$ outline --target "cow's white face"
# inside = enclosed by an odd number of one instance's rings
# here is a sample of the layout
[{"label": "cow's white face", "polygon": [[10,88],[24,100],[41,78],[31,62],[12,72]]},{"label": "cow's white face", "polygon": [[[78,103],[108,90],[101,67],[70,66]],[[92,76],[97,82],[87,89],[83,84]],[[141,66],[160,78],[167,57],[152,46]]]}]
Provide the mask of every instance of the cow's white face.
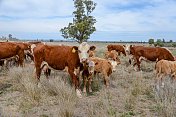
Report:
[{"label": "cow's white face", "polygon": [[128,56],[130,53],[130,45],[128,44],[124,46],[125,51]]},{"label": "cow's white face", "polygon": [[33,51],[36,46],[37,45],[33,44],[31,46],[31,50],[33,56]]},{"label": "cow's white face", "polygon": [[88,68],[89,74],[93,74],[94,73],[95,63],[93,61],[89,61],[88,66]]},{"label": "cow's white face", "polygon": [[118,65],[117,61],[111,60],[108,61],[110,62],[112,66],[112,70],[113,72],[116,71],[116,66]]},{"label": "cow's white face", "polygon": [[90,47],[87,43],[88,42],[84,42],[80,44],[78,48],[78,52],[79,58],[81,63],[86,61],[87,60],[89,56],[88,51]]}]

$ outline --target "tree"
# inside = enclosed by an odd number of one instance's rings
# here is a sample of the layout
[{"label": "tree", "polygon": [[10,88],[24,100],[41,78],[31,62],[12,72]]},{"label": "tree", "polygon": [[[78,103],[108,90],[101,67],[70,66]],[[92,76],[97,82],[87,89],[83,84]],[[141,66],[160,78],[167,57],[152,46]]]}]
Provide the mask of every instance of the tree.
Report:
[{"label": "tree", "polygon": [[162,42],[165,43],[165,39],[163,38]]},{"label": "tree", "polygon": [[157,40],[156,44],[161,47],[165,45],[163,44],[161,39],[157,39]]},{"label": "tree", "polygon": [[12,34],[10,34],[8,35],[9,39],[12,39]]},{"label": "tree", "polygon": [[73,13],[74,17],[73,19],[73,23],[69,23],[67,27],[65,27],[60,30],[62,34],[63,37],[67,39],[71,39],[77,41],[78,43],[82,43],[83,41],[87,41],[90,37],[90,35],[97,29],[94,26],[95,22],[96,24],[96,19],[92,16],[91,15],[91,14],[94,10],[97,4],[90,0],[73,0],[74,2],[74,6],[76,10]]},{"label": "tree", "polygon": [[154,39],[149,39],[148,43],[150,44],[154,44]]}]

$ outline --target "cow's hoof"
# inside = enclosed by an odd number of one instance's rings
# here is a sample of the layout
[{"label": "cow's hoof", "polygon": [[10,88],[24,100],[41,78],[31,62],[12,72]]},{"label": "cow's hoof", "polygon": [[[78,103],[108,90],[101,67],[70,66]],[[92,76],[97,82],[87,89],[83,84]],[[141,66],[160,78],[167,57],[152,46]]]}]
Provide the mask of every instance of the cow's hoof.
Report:
[{"label": "cow's hoof", "polygon": [[76,94],[78,98],[82,98],[82,95],[80,90],[78,89],[76,89]]},{"label": "cow's hoof", "polygon": [[83,93],[86,93],[86,88],[84,88],[83,91]]},{"label": "cow's hoof", "polygon": [[92,89],[89,89],[89,92],[92,93]]}]

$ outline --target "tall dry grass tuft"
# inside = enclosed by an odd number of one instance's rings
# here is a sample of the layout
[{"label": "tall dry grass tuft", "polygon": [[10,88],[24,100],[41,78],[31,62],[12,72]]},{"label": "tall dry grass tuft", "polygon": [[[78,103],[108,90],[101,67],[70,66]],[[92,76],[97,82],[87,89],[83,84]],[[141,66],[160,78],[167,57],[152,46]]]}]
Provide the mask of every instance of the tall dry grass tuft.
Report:
[{"label": "tall dry grass tuft", "polygon": [[[68,117],[72,117],[74,113],[74,110],[77,99],[74,88],[72,88],[68,82],[65,83],[62,78],[58,76],[49,80],[48,80],[43,76],[41,76],[41,80],[39,84],[37,86],[37,82],[36,80],[32,74],[34,74],[34,71],[32,67],[27,67],[29,68],[15,68],[10,70],[8,75],[13,85],[11,89],[13,91],[18,91],[22,93],[23,95],[21,98],[20,105],[19,103],[19,108],[22,112],[26,114],[30,113],[31,109],[35,108],[34,107],[38,108],[36,107],[40,108],[40,106],[48,105],[49,107],[56,106],[57,104],[57,109],[54,110],[57,112],[53,113],[57,116],[63,117],[67,116]],[[38,113],[37,111],[38,114],[42,114],[42,113],[41,109]]]},{"label": "tall dry grass tuft", "polygon": [[33,69],[29,67],[27,68],[23,68],[17,67],[19,68],[14,68],[10,69],[9,74],[8,72],[9,77],[11,80],[13,86],[12,86],[11,90],[13,91],[17,91],[22,92],[23,96],[22,98],[21,96],[21,101],[19,107],[22,111],[28,110],[29,109],[35,106],[39,105],[40,100],[41,96],[41,92],[38,87],[37,84],[37,82],[35,78],[34,77],[33,73]]},{"label": "tall dry grass tuft", "polygon": [[[59,77],[58,77],[54,79],[46,80],[46,79],[41,82],[42,83],[42,87],[41,88],[42,92],[45,92],[45,95],[54,97],[55,98],[51,101],[55,102],[53,103],[59,105],[60,108],[58,112],[57,112],[59,116],[63,117],[67,116],[65,117],[72,117],[74,113],[75,103],[76,105],[77,99],[75,92],[75,89],[72,87],[71,87],[69,82],[66,82],[66,83]],[[43,98],[45,98],[44,96]]]},{"label": "tall dry grass tuft", "polygon": [[163,88],[161,87],[160,86],[160,90],[155,92],[155,100],[157,103],[156,108],[155,108],[158,113],[158,116],[165,117],[175,117],[176,115],[176,82],[171,82],[170,77],[166,76],[168,77],[165,77],[164,82],[165,84]]},{"label": "tall dry grass tuft", "polygon": [[96,99],[96,102],[94,99],[90,100],[87,100],[87,108],[86,110],[88,115],[86,116],[93,117],[106,117],[110,116],[111,117],[116,116],[117,112],[116,113],[116,109],[113,105],[113,99],[112,92],[111,92],[107,89],[103,88],[102,91],[99,92],[99,98]]}]

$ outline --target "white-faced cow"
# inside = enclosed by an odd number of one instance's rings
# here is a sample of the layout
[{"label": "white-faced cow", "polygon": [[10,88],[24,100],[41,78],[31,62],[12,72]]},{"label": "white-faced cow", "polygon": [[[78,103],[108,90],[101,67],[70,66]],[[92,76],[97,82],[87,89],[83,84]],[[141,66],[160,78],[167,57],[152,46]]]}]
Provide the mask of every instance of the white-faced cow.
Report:
[{"label": "white-faced cow", "polygon": [[41,66],[42,62],[46,62],[50,69],[51,68],[57,70],[64,70],[66,66],[67,68],[68,66],[68,73],[70,74],[72,81],[73,85],[75,86],[76,92],[78,97],[81,97],[81,93],[79,89],[79,78],[78,80],[80,68],[81,63],[82,63],[86,62],[89,56],[88,53],[88,51],[90,47],[86,42],[84,42],[80,44],[79,47],[75,46],[58,46],[40,45],[36,46],[33,50],[35,67],[36,67],[36,76],[38,80],[40,79],[41,71]]}]

